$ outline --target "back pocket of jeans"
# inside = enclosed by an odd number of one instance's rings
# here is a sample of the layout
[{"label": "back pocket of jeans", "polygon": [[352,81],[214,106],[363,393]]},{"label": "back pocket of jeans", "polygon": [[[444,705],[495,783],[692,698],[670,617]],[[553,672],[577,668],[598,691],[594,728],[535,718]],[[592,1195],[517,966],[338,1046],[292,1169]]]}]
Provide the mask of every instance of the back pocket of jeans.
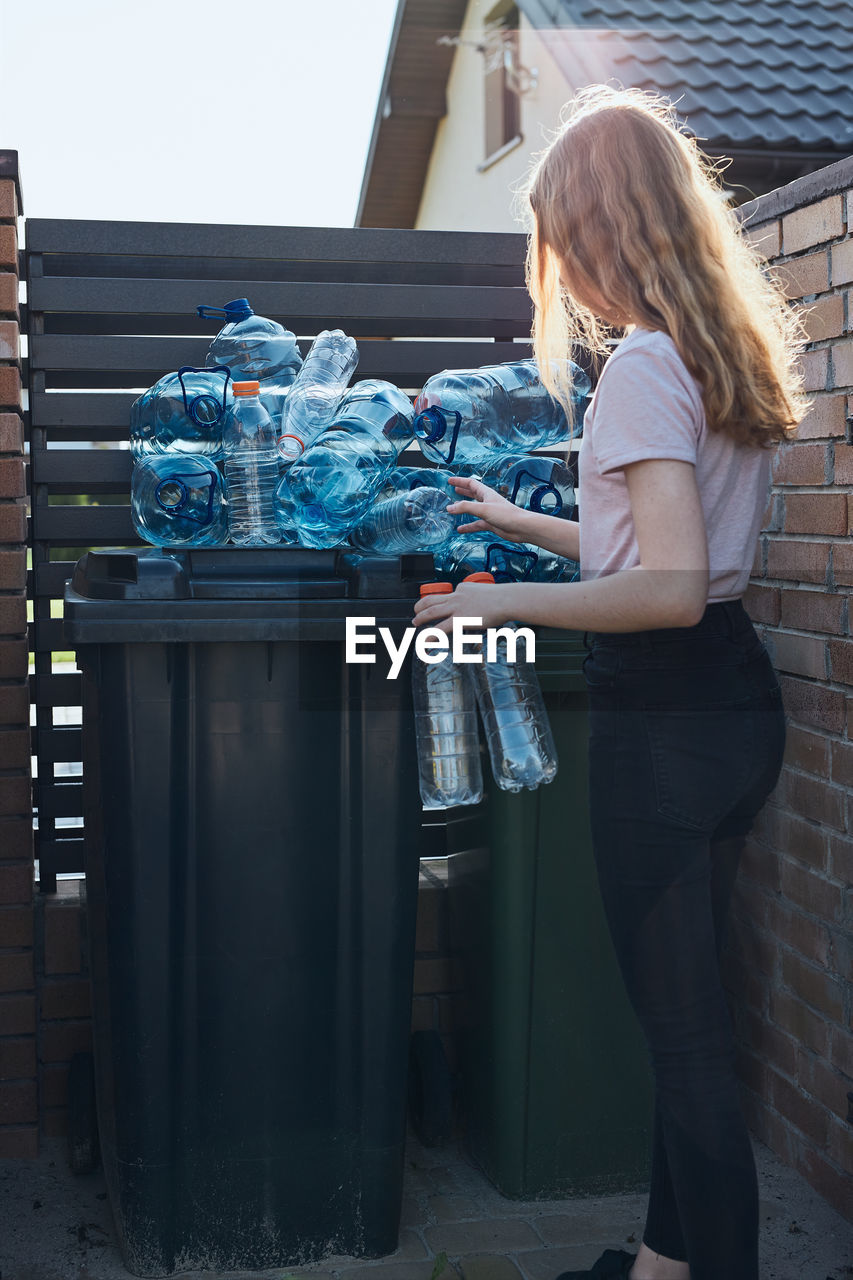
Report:
[{"label": "back pocket of jeans", "polygon": [[714,828],[721,818],[731,810],[750,785],[755,763],[755,718],[748,708],[706,708],[647,712],[645,716],[658,813],[678,824],[701,830]]}]

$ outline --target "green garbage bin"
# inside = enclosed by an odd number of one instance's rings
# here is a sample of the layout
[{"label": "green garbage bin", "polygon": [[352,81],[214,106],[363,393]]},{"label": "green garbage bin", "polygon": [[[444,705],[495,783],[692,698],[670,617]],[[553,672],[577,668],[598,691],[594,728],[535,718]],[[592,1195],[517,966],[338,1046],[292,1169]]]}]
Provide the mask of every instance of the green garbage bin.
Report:
[{"label": "green garbage bin", "polygon": [[585,653],[580,633],[542,627],[537,630],[536,665],[558,753],[558,774],[550,785],[515,794],[498,790],[484,761],[485,794],[479,818],[467,826],[475,834],[463,849],[448,847],[448,884],[452,942],[461,988],[456,1021],[462,1131],[466,1149],[497,1188],[508,1197],[531,1199],[647,1190],[654,1086],[646,1043],[625,993],[604,914],[592,851],[588,809],[587,696],[582,664]]}]

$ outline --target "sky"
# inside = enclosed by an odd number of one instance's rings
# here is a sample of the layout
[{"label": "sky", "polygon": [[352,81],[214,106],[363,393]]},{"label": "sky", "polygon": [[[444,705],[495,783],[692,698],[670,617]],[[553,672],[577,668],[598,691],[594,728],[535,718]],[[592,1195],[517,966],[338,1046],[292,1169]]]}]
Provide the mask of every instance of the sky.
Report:
[{"label": "sky", "polygon": [[99,0],[0,0],[0,38],[8,51],[3,55],[4,103],[15,103],[0,123],[0,147],[18,150],[25,214],[34,217],[284,225],[353,226],[397,0]]}]

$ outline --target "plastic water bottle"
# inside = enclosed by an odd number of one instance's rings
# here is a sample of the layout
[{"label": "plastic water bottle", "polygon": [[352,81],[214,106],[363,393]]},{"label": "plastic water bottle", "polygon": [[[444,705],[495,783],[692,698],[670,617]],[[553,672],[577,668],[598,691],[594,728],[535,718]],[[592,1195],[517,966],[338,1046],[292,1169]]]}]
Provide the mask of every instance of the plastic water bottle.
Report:
[{"label": "plastic water bottle", "polygon": [[134,401],[130,413],[130,442],[134,459],[152,453],[175,451],[203,456],[214,460],[222,457],[222,427],[226,411],[233,402],[229,369],[223,365],[208,370],[185,366],[175,372],[166,374]]},{"label": "plastic water bottle", "polygon": [[283,407],[288,392],[303,363],[295,335],[276,322],[255,314],[245,297],[227,303],[223,308],[202,305],[197,307],[198,316],[223,318],[227,321],[211,343],[206,360],[207,367],[227,365],[234,380],[257,380],[260,385],[260,400],[272,419],[277,434]]},{"label": "plastic water bottle", "polygon": [[322,330],[314,341],[290,390],[282,411],[281,428],[277,441],[278,454],[287,463],[292,462],[331,422],[358,361],[358,352],[355,341],[341,330]]},{"label": "plastic water bottle", "polygon": [[283,475],[279,480],[273,497],[274,517],[281,541],[287,544],[297,544],[299,540],[299,533],[294,514],[294,503],[284,483],[285,478]]},{"label": "plastic water bottle", "polygon": [[222,545],[226,543],[228,534],[227,510],[220,473],[214,463],[201,457],[174,452],[167,454],[150,454],[139,459],[133,467],[131,478],[131,513],[136,532],[143,540],[158,546],[170,547]]},{"label": "plastic water bottle", "polygon": [[488,572],[498,582],[530,581],[539,582],[572,581],[580,574],[578,562],[532,544],[507,542],[486,530],[456,534],[434,553],[436,567],[445,573],[456,575]]},{"label": "plastic water bottle", "polygon": [[[433,488],[445,493],[448,504],[457,501],[459,496],[454,486],[449,483],[448,477],[451,473],[440,468],[421,466],[394,467],[388,474],[379,492],[379,498],[390,497],[422,487]],[[456,517],[461,524],[472,518],[466,514]]]},{"label": "plastic water bottle", "polygon": [[[515,663],[508,660],[507,638],[499,636],[496,643],[496,659],[488,662],[484,651],[482,663],[466,664],[473,684],[486,737],[494,780],[500,789],[512,792],[535,788],[554,779],[557,769],[556,750],[534,663],[520,657],[523,650],[521,641],[517,642]],[[477,573],[463,580],[495,581],[491,574]],[[516,629],[520,623],[508,622],[504,629]]]},{"label": "plastic water bottle", "polygon": [[300,543],[312,547],[332,547],[340,544],[367,511],[401,451],[412,439],[412,405],[408,397],[392,384],[377,380],[366,380],[359,383],[344,396],[333,423],[288,468],[277,490],[276,501],[286,501],[297,527]]},{"label": "plastic water bottle", "polygon": [[280,536],[275,516],[274,495],[279,477],[279,467],[273,425],[259,398],[259,385],[256,380],[233,383],[234,404],[226,418],[224,433],[226,491],[229,505],[229,530],[231,541],[241,545],[260,545],[280,542]]},{"label": "plastic water bottle", "polygon": [[[448,465],[461,462],[478,463],[494,459],[496,455],[529,450],[569,440],[570,430],[563,408],[547,391],[540,379],[535,361],[531,359],[473,369],[447,370],[427,380],[415,403],[414,429],[424,455],[432,461]],[[591,386],[588,375],[570,361],[573,409],[579,409]]]},{"label": "plastic water bottle", "polygon": [[457,517],[447,511],[447,497],[438,488],[420,487],[379,501],[352,529],[349,536],[353,545],[360,549],[374,551],[381,554],[397,554],[420,551],[433,551],[455,533]]},{"label": "plastic water bottle", "polygon": [[[448,652],[440,662],[427,663],[415,655],[412,662],[412,686],[421,801],[424,808],[432,809],[477,803],[482,797],[482,777],[474,686],[464,668],[452,662]],[[452,592],[451,583],[431,583],[420,586],[421,595]]]},{"label": "plastic water bottle", "polygon": [[563,518],[571,518],[576,507],[576,494],[572,473],[564,463],[546,456],[526,454],[512,454],[482,464],[476,468],[471,464],[462,464],[459,474],[475,474],[487,485],[519,507]]}]

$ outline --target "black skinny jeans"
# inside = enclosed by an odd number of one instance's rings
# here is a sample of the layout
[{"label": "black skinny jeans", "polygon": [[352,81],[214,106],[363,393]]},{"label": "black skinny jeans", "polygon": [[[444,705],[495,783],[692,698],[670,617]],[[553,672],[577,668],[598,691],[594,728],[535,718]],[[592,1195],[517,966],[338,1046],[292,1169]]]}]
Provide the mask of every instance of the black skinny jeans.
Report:
[{"label": "black skinny jeans", "polygon": [[649,1204],[643,1240],[651,1250],[689,1262],[691,1280],[758,1280],[758,1189],[754,1156],[737,1092],[732,1027],[718,965],[728,906],[743,841],[781,770],[785,741],[785,719],[777,676],[740,600],[709,605],[697,626],[630,633],[587,633],[584,667],[590,708],[589,780],[592,842],[605,912],[625,986],[647,1042],[656,1086]]}]

